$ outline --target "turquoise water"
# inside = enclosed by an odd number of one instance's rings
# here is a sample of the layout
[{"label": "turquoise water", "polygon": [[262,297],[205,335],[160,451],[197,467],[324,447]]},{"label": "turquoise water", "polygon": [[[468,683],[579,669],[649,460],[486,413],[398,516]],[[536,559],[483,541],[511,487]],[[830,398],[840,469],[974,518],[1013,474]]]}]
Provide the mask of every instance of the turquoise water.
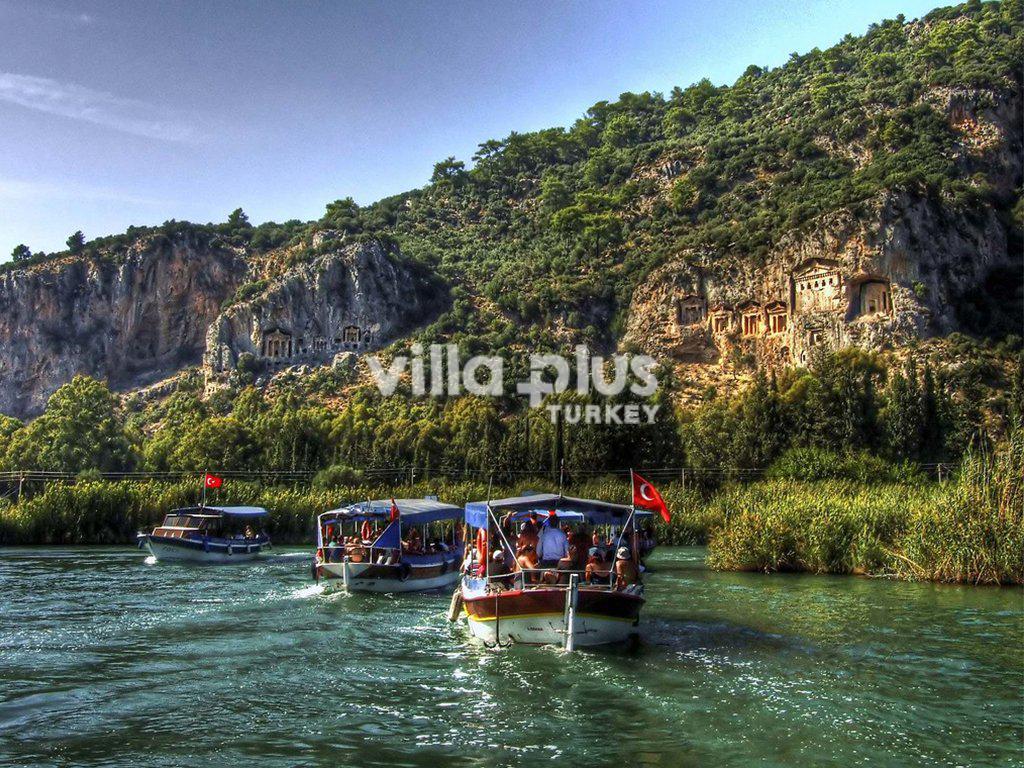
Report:
[{"label": "turquoise water", "polygon": [[449,596],[322,596],[308,579],[308,554],[296,552],[255,565],[204,567],[145,564],[143,553],[127,548],[85,548],[74,550],[2,550],[0,563],[0,765],[153,766],[191,765],[354,766],[606,766],[797,766],[1022,765],[1023,600],[1021,590],[956,587],[849,578],[712,573],[704,569],[701,549],[661,549],[653,559],[640,645],[633,649],[579,651],[569,656],[547,649],[483,650],[444,618]]}]

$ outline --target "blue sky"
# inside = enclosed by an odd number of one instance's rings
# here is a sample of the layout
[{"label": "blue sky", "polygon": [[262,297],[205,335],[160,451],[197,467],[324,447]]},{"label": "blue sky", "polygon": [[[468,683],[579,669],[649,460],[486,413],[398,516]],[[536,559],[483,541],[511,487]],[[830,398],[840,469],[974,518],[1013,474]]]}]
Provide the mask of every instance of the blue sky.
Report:
[{"label": "blue sky", "polygon": [[517,132],[570,124],[594,103],[630,91],[667,91],[705,78],[729,84],[750,64],[778,66],[792,53],[827,47],[848,32],[861,35],[872,22],[898,15],[921,17],[937,4],[912,0],[795,3],[778,0],[537,2],[268,2],[46,2],[42,0],[0,0],[0,261],[19,243],[48,251],[61,249],[70,232],[81,228],[89,238],[166,220],[221,221],[239,205],[256,221],[318,218],[326,202],[350,195],[362,204],[426,183],[434,162],[451,155],[468,161],[479,142]]}]

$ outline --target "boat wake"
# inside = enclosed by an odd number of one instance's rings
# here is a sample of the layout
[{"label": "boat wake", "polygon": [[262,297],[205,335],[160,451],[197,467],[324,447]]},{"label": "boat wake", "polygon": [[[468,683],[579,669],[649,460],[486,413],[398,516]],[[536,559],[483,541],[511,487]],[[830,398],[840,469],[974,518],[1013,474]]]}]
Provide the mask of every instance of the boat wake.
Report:
[{"label": "boat wake", "polygon": [[325,589],[324,585],[318,584],[314,584],[293,591],[290,596],[294,599],[305,599],[321,595]]}]

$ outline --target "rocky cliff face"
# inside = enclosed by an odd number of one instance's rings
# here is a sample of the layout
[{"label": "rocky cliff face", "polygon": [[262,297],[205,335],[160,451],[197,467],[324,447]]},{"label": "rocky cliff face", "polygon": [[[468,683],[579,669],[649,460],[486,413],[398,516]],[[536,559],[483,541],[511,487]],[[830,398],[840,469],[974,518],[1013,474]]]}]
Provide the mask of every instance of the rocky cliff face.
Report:
[{"label": "rocky cliff face", "polygon": [[[68,257],[0,275],[0,412],[23,418],[39,414],[51,393],[79,372],[106,380],[113,389],[139,389],[202,361],[209,382],[225,381],[240,367],[267,374],[295,365],[328,363],[339,353],[358,353],[378,348],[435,317],[447,304],[447,289],[421,268],[377,241],[348,245],[337,232],[318,232],[311,245],[321,255],[293,267],[268,269],[268,259],[254,257],[213,237],[197,234],[149,235],[120,250],[91,257]],[[221,309],[245,285],[247,299]]]},{"label": "rocky cliff face", "polygon": [[446,291],[430,277],[375,240],[364,244],[339,245],[311,262],[299,265],[270,281],[260,294],[227,309],[209,327],[204,362],[210,379],[224,379],[238,367],[267,374],[294,365],[327,363],[338,354],[375,350],[432,319],[446,306]]},{"label": "rocky cliff face", "polygon": [[[962,330],[959,310],[969,295],[1007,275],[1021,276],[1021,256],[1010,225],[994,204],[979,202],[968,209],[956,209],[940,199],[891,190],[852,209],[831,212],[779,241],[764,263],[754,263],[740,253],[712,251],[682,253],[650,274],[633,296],[623,343],[674,363],[691,396],[705,386],[754,368],[806,364],[816,349],[837,349],[848,345],[877,350]],[[958,138],[953,158],[966,174],[989,180],[991,196],[1004,202],[1018,197],[1024,168],[1024,134],[1020,126],[1021,94],[1018,87],[1002,98],[984,89],[931,88],[920,98],[941,112]],[[830,142],[825,149],[852,157],[859,166],[866,162],[868,150],[854,143]],[[657,171],[667,179],[678,169],[665,160]]]},{"label": "rocky cliff face", "polygon": [[147,384],[201,359],[207,329],[226,297],[232,295],[245,276],[246,264],[236,250],[192,236],[165,237],[157,235],[139,240],[120,253],[89,259],[72,257],[0,275],[0,412],[22,417],[35,415],[42,409],[49,395],[78,372],[108,380],[112,387],[128,388]]},{"label": "rocky cliff face", "polygon": [[904,344],[916,338],[947,334],[959,329],[956,308],[960,297],[982,284],[991,269],[1009,263],[1007,228],[991,210],[974,217],[953,214],[932,201],[904,194],[886,194],[858,211],[841,211],[823,216],[807,231],[783,239],[764,265],[718,253],[688,253],[656,270],[634,298],[624,342],[661,358],[676,361],[695,378],[709,384],[715,377],[708,369],[805,364],[816,348],[831,349],[853,346],[876,350]]}]

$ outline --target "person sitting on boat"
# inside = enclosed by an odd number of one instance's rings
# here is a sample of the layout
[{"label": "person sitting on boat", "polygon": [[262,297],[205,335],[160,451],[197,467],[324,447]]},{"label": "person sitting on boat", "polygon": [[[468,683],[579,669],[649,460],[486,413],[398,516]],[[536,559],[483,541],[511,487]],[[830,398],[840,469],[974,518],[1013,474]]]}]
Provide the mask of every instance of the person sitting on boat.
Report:
[{"label": "person sitting on boat", "polygon": [[341,545],[336,534],[333,533],[326,547],[325,558],[326,562],[333,562],[340,558],[339,554]]},{"label": "person sitting on boat", "polygon": [[550,510],[547,523],[540,533],[537,553],[540,560],[541,568],[548,569],[557,568],[559,561],[568,555],[568,538],[563,530],[558,526],[557,512]]},{"label": "person sitting on boat", "polygon": [[528,520],[522,524],[517,541],[517,553],[523,552],[527,546],[531,546],[535,552],[539,542],[538,529],[532,520]]},{"label": "person sitting on boat", "polygon": [[616,576],[615,587],[616,590],[626,590],[630,587],[640,583],[640,578],[638,570],[630,555],[630,550],[626,547],[620,547],[617,553],[614,567]]},{"label": "person sitting on boat", "polygon": [[408,541],[403,541],[402,546],[404,551],[410,554],[421,554],[423,551],[423,547],[421,535],[418,528],[413,527],[410,532]]},{"label": "person sitting on boat", "polygon": [[[599,554],[602,559],[607,559],[608,547],[600,533],[595,529],[591,537],[590,549],[597,549]],[[590,552],[588,549],[588,559],[590,556]]]},{"label": "person sitting on boat", "polygon": [[491,557],[491,561],[488,575],[491,577],[490,586],[493,591],[501,591],[512,586],[514,576],[507,563],[505,553],[500,549],[495,551]]},{"label": "person sitting on boat", "polygon": [[585,581],[589,584],[596,580],[606,580],[609,574],[609,565],[605,560],[603,551],[598,546],[592,546],[588,551],[588,555],[585,567]]},{"label": "person sitting on boat", "polygon": [[539,561],[534,545],[527,544],[522,549],[517,558],[518,567],[524,572],[525,579],[530,583],[536,583],[538,576],[536,570],[539,566]]}]

